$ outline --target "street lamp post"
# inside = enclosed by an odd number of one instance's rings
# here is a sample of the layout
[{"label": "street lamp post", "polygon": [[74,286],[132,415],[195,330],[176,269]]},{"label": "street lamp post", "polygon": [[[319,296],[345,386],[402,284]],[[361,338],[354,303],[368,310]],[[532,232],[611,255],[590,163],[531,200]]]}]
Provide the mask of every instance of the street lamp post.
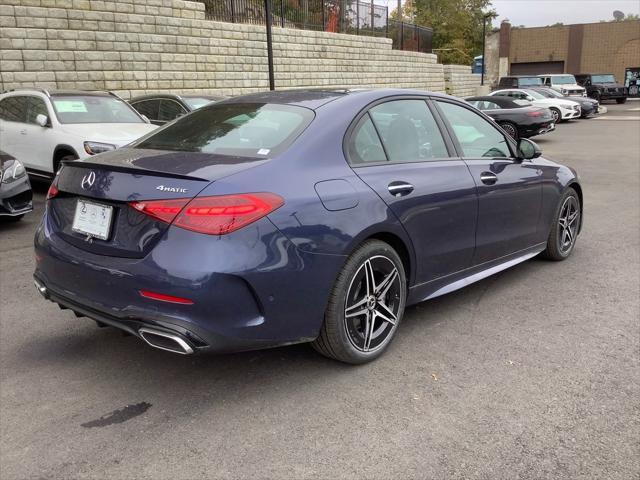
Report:
[{"label": "street lamp post", "polygon": [[482,57],[481,80],[481,85],[484,86],[485,66],[485,62],[486,40],[486,23],[487,19],[495,18],[496,14],[492,12],[493,13],[488,13],[483,15],[483,34]]},{"label": "street lamp post", "polygon": [[275,90],[274,70],[273,61],[272,34],[272,23],[271,4],[271,0],[264,0],[265,6],[265,16],[266,32],[267,50],[268,60],[269,82],[269,87],[271,91]]}]

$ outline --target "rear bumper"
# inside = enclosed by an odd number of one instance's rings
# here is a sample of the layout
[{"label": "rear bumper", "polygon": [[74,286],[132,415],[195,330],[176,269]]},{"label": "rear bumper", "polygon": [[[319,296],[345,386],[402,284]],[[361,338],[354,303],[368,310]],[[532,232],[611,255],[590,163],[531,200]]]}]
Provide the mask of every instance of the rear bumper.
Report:
[{"label": "rear bumper", "polygon": [[[329,256],[300,252],[265,218],[232,234],[219,237],[198,234],[177,228],[170,227],[156,247],[142,259],[111,257],[91,253],[69,244],[50,230],[46,213],[35,237],[36,264],[35,279],[44,289],[48,299],[81,315],[141,337],[140,328],[150,328],[179,336],[197,353],[242,351],[310,341],[316,337],[323,320],[327,297],[344,259],[338,255]],[[139,290],[146,290],[193,300],[193,304],[169,303],[142,297]]]}]

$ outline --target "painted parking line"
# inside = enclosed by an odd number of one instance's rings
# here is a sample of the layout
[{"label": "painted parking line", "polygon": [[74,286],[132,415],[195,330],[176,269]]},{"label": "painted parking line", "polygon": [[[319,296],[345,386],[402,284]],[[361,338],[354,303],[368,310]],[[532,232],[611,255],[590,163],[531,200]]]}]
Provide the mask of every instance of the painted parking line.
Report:
[{"label": "painted parking line", "polygon": [[626,117],[618,116],[609,116],[605,117],[597,117],[593,119],[596,120],[600,120],[619,121],[636,121],[640,120],[640,116],[624,116]]},{"label": "painted parking line", "polygon": [[640,111],[640,107],[636,108],[632,108],[626,110],[628,111]]}]

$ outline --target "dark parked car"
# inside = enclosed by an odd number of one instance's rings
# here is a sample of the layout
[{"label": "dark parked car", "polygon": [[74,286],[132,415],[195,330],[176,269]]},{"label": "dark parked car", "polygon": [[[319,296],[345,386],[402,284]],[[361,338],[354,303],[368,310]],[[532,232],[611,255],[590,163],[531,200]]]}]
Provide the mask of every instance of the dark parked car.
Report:
[{"label": "dark parked car", "polygon": [[350,363],[362,363],[378,357],[390,343],[402,319],[405,306],[443,295],[540,254],[561,261],[572,253],[582,222],[582,191],[575,171],[546,159],[531,140],[514,141],[492,121],[465,102],[445,95],[411,90],[311,91],[268,92],[239,97],[203,107],[126,147],[82,161],[65,162],[50,189],[43,221],[35,233],[36,264],[35,283],[41,294],[65,308],[136,335],[154,347],[180,353],[237,351],[307,342],[327,356]]},{"label": "dark parked car", "polygon": [[190,112],[213,102],[222,100],[226,97],[219,96],[199,95],[152,94],[132,98],[129,102],[140,114],[146,116],[152,124],[158,125],[162,125]]},{"label": "dark parked car", "polygon": [[509,76],[501,77],[497,86],[496,89],[513,88],[528,88],[534,86],[543,86],[543,79],[539,77],[534,75],[528,76]]},{"label": "dark parked car", "polygon": [[580,105],[581,109],[581,118],[585,118],[597,114],[599,110],[599,102],[595,99],[584,97],[568,97],[557,91],[549,88],[543,87],[545,88],[529,88],[548,98],[560,98],[573,101]]},{"label": "dark parked car", "polygon": [[497,96],[480,96],[476,97],[467,98],[467,102],[482,111],[493,119],[512,137],[517,140],[519,138],[528,138],[537,135],[543,134],[555,130],[554,118],[551,112],[548,108],[536,107],[527,101],[509,97]]},{"label": "dark parked car", "polygon": [[618,83],[613,74],[578,74],[573,76],[575,76],[577,83],[586,88],[588,96],[600,102],[607,100],[616,100],[617,104],[622,104],[626,102],[628,96],[628,92],[624,85]]},{"label": "dark parked car", "polygon": [[0,218],[16,221],[21,219],[24,215],[32,210],[32,191],[29,179],[23,164],[12,156],[4,152],[0,151]]}]

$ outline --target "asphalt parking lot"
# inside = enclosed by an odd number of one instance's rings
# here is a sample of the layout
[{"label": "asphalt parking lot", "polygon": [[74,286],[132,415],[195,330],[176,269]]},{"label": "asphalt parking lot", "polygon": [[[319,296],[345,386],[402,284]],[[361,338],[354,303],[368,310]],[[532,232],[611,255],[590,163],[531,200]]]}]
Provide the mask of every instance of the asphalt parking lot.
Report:
[{"label": "asphalt parking lot", "polygon": [[579,170],[585,193],[585,226],[572,258],[561,263],[532,260],[455,293],[409,308],[397,337],[385,355],[373,364],[355,367],[326,360],[305,345],[225,356],[183,357],[158,351],[113,329],[102,329],[42,299],[33,286],[32,236],[42,210],[45,186],[37,185],[36,211],[17,224],[0,224],[0,477],[4,479],[43,478],[89,478],[108,479],[155,478],[189,479],[198,478],[325,478],[632,479],[640,476],[640,100],[621,105],[609,104],[606,116],[559,125],[557,131],[536,139],[546,155]]}]

